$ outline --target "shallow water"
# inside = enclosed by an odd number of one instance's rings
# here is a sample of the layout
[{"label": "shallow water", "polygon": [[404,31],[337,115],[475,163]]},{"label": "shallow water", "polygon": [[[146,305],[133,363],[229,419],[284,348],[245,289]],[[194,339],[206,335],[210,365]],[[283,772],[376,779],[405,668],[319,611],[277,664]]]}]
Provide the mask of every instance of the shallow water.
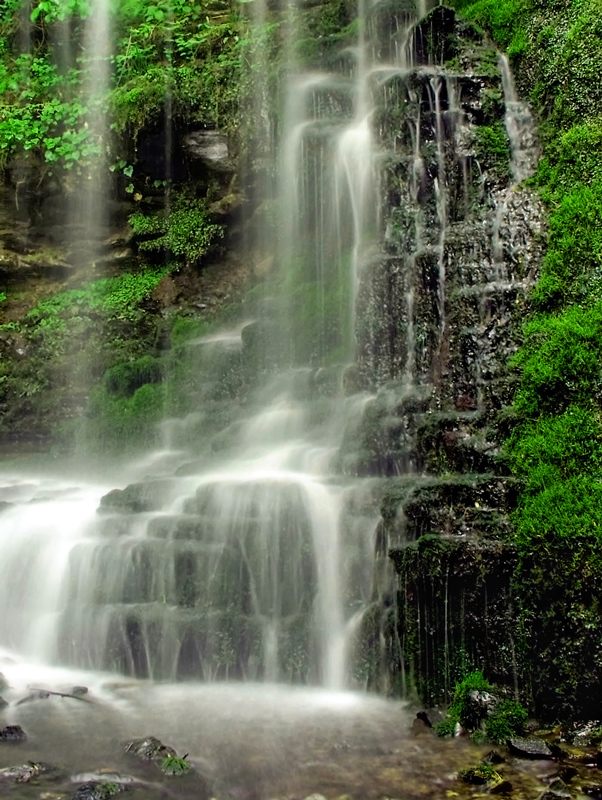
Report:
[{"label": "shallow water", "polygon": [[[14,661],[5,653],[1,668],[11,688],[3,694],[10,704],[1,716],[3,724],[20,724],[29,736],[26,744],[0,744],[0,767],[41,760],[60,766],[71,777],[106,771],[132,775],[148,785],[132,789],[135,797],[161,796],[198,797],[198,788],[194,778],[165,778],[156,767],[124,753],[124,742],[152,734],[184,755],[207,778],[216,796],[240,798],[305,797],[319,791],[330,798],[345,794],[360,798],[443,796],[454,781],[454,774],[472,752],[474,746],[466,742],[446,742],[430,737],[413,738],[409,729],[413,716],[404,703],[361,694],[262,684],[155,684],[96,673],[50,668]],[[90,687],[84,701],[54,696],[19,704],[31,691],[31,687],[66,691],[78,684]],[[20,796],[39,796],[39,787],[28,785],[11,789]]]}]

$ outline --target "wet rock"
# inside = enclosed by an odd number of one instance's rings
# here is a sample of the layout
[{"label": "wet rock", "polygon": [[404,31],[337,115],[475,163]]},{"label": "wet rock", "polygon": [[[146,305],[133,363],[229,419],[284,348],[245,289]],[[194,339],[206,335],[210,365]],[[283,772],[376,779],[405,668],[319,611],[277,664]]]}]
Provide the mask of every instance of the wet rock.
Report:
[{"label": "wet rock", "polygon": [[0,695],[0,711],[8,706],[8,702],[2,697]]},{"label": "wet rock", "polygon": [[184,138],[184,148],[188,156],[192,159],[200,161],[212,169],[223,172],[231,172],[234,168],[234,163],[229,154],[228,139],[226,135],[217,130],[198,130],[187,134]]},{"label": "wet rock", "polygon": [[578,770],[574,767],[570,765],[564,765],[559,769],[556,777],[560,778],[566,785],[578,774]]},{"label": "wet rock", "polygon": [[27,741],[27,736],[23,729],[18,725],[10,725],[0,730],[0,742],[5,742],[18,743]]},{"label": "wet rock", "polygon": [[506,794],[512,791],[512,783],[506,779],[500,778],[500,780],[491,783],[487,788],[487,792],[490,794]]},{"label": "wet rock", "polygon": [[562,779],[558,777],[554,777],[550,782],[547,789],[541,795],[542,800],[559,800],[562,798],[570,798],[571,794],[568,788]]},{"label": "wet rock", "polygon": [[75,697],[80,697],[86,695],[89,691],[88,687],[82,686],[75,686],[71,688],[70,694]]},{"label": "wet rock", "polygon": [[133,776],[101,770],[96,773],[88,773],[76,775],[71,778],[72,783],[79,784],[102,783],[107,784],[119,784],[123,786],[143,785],[144,782]]},{"label": "wet rock", "polygon": [[30,761],[25,764],[0,769],[0,781],[6,782],[23,783],[27,783],[40,775],[58,772],[57,768],[50,764],[43,762],[34,762]]},{"label": "wet rock", "polygon": [[142,760],[159,762],[168,757],[177,757],[177,753],[172,747],[164,745],[160,740],[153,736],[149,736],[141,739],[134,740],[128,743],[125,748],[126,752],[131,753]]},{"label": "wet rock", "polygon": [[500,753],[495,750],[491,750],[485,755],[483,759],[483,763],[489,765],[495,765],[506,762],[504,758]]},{"label": "wet rock", "polygon": [[585,784],[581,786],[581,790],[583,794],[596,800],[602,800],[602,784],[596,784],[592,783],[590,784]]},{"label": "wet rock", "polygon": [[117,489],[113,490],[101,498],[99,512],[120,513],[140,513],[159,510],[170,495],[171,483],[168,481],[148,481],[150,482],[129,485],[123,490]]},{"label": "wet rock", "polygon": [[7,681],[3,673],[0,673],[0,691],[3,691],[9,688],[8,682]]},{"label": "wet rock", "polygon": [[18,359],[25,358],[28,354],[28,347],[27,340],[21,335],[13,331],[0,332],[0,348],[5,351],[8,356]]},{"label": "wet rock", "polygon": [[107,800],[114,795],[119,793],[124,790],[123,785],[117,783],[107,782],[101,782],[91,781],[80,786],[75,793],[71,796],[70,800]]},{"label": "wet rock", "polygon": [[465,706],[463,722],[471,730],[476,730],[484,719],[491,715],[499,701],[497,697],[489,692],[475,690],[470,692],[465,702]]},{"label": "wet rock", "polygon": [[508,745],[510,752],[519,757],[527,759],[549,759],[553,758],[553,753],[549,746],[543,741],[536,739],[513,738],[508,740]]},{"label": "wet rock", "polygon": [[413,736],[423,735],[426,733],[430,733],[433,726],[426,713],[424,712],[418,712],[415,719],[413,721],[411,728],[411,732]]},{"label": "wet rock", "polygon": [[592,720],[585,723],[576,723],[568,728],[568,730],[564,731],[561,737],[561,741],[567,741],[575,746],[586,747],[594,743],[599,743],[602,739],[602,724],[600,720]]}]

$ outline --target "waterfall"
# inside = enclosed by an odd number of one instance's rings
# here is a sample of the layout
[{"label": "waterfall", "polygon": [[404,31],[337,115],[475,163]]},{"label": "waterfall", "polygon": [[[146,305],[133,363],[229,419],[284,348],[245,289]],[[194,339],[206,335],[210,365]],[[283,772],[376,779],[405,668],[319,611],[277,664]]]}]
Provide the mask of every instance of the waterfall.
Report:
[{"label": "waterfall", "polygon": [[[434,411],[483,411],[482,329],[489,324],[488,290],[505,255],[501,242],[492,240],[482,176],[474,162],[473,83],[462,81],[418,23],[416,10],[360,3],[354,43],[345,42],[325,63],[305,64],[295,52],[297,9],[290,8],[285,28],[290,49],[278,127],[270,122],[268,90],[260,74],[254,74],[251,95],[259,130],[248,163],[270,166],[247,179],[259,221],[248,220],[249,258],[268,258],[271,267],[241,323],[189,343],[202,365],[202,392],[195,415],[163,421],[164,449],[122,469],[114,488],[46,477],[9,476],[0,497],[11,503],[0,536],[0,646],[42,662],[161,679],[244,680],[317,684],[334,690],[374,682],[383,655],[358,666],[358,641],[367,632],[366,608],[389,608],[394,592],[390,569],[373,568],[385,481],[402,475],[419,481],[424,468],[413,438],[421,416]],[[98,0],[88,21],[89,96],[92,107],[107,84],[108,6]],[[506,93],[506,120],[516,181],[523,170],[522,107],[515,99],[504,59],[499,62]],[[459,295],[471,315],[470,324],[454,325],[450,297]],[[88,126],[102,151],[108,120],[93,113]],[[103,223],[95,185],[93,202],[85,202],[88,225]],[[167,91],[164,122],[167,165],[171,149],[171,99]],[[252,14],[260,27],[272,11],[259,2]],[[387,545],[379,543],[378,558],[387,559]],[[453,249],[475,247],[469,258]],[[367,636],[380,647],[383,634]],[[448,654],[446,589],[446,659]]]}]

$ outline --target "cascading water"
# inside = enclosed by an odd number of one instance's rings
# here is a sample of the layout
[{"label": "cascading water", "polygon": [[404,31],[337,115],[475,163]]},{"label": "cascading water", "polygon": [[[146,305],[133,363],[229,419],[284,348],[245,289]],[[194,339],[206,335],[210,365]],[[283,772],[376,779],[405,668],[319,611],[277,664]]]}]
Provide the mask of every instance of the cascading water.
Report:
[{"label": "cascading water", "polygon": [[[463,392],[470,410],[482,411],[480,359],[469,363],[455,337],[475,336],[474,327],[455,331],[448,318],[450,289],[481,296],[494,277],[471,274],[458,287],[449,237],[483,199],[482,180],[462,139],[470,138],[465,85],[428,50],[413,8],[396,11],[377,3],[359,11],[357,42],[342,47],[329,67],[304,68],[293,57],[288,71],[279,153],[269,152],[278,167],[278,179],[255,178],[255,202],[266,201],[277,224],[253,231],[255,247],[274,262],[263,293],[243,325],[192,342],[203,368],[203,396],[197,415],[164,423],[166,449],[130,466],[119,491],[106,486],[75,488],[68,482],[9,483],[6,498],[17,505],[4,513],[0,591],[0,644],[35,660],[161,679],[300,681],[338,689],[374,678],[372,666],[353,670],[350,659],[367,604],[390,591],[390,571],[379,569],[373,586],[374,542],[382,491],[377,478],[420,471],[410,446],[415,413],[439,407],[452,392]],[[266,88],[255,75],[254,100],[270,151],[272,130],[265,120]],[[518,103],[508,95],[506,124],[511,138],[518,127]],[[361,439],[366,420],[375,413],[386,421],[368,442]],[[488,243],[488,267],[505,261],[495,236]],[[219,431],[204,438],[197,433],[221,415]],[[442,389],[455,357],[462,376]],[[520,180],[520,146],[512,141],[516,180]],[[387,452],[384,431],[395,431],[395,448]],[[263,6],[253,12],[261,25],[269,13]],[[103,38],[94,60],[103,60],[107,45]],[[295,40],[294,13],[287,28]]]},{"label": "cascading water", "polygon": [[[341,369],[319,366],[333,354],[346,359],[353,355],[353,326],[360,274],[375,236],[377,200],[374,161],[372,81],[395,65],[378,63],[378,43],[363,14],[358,46],[345,55],[350,71],[291,75],[282,145],[282,229],[288,233],[276,253],[282,269],[290,271],[315,302],[315,330],[311,342],[299,342],[300,330],[289,327],[300,286],[286,286],[267,325],[254,322],[231,335],[198,341],[208,372],[240,357],[241,348],[257,349],[256,367],[274,374],[258,382],[245,411],[221,435],[221,452],[206,457],[206,464],[187,466],[196,454],[186,449],[187,421],[171,423],[170,449],[155,462],[155,477],[104,497],[98,518],[93,514],[102,490],[76,491],[41,520],[42,505],[17,508],[9,513],[11,548],[6,550],[3,608],[19,610],[4,617],[2,644],[43,660],[156,677],[238,678],[310,682],[341,689],[348,681],[347,658],[355,614],[365,606],[371,593],[371,552],[376,513],[369,501],[370,488],[336,476],[333,466],[345,428],[361,413],[369,395],[342,396],[338,390]],[[411,16],[405,15],[399,47],[405,61]],[[54,558],[50,575],[45,550],[30,544],[44,535]],[[26,563],[30,581],[14,583],[16,563]],[[165,477],[176,463],[182,476]],[[28,527],[29,538],[14,535]]]}]

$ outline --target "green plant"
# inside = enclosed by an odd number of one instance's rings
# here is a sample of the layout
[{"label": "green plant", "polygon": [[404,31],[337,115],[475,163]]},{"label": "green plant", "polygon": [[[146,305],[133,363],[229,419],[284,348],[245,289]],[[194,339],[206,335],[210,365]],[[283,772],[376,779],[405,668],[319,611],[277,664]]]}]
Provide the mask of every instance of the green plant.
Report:
[{"label": "green plant", "polygon": [[30,17],[32,22],[36,22],[41,17],[47,25],[58,20],[63,20],[72,15],[85,17],[89,12],[88,0],[38,0],[37,5],[32,9]]},{"label": "green plant", "polygon": [[527,711],[522,705],[515,701],[507,699],[502,699],[497,704],[490,715],[487,718],[485,726],[485,736],[488,741],[497,744],[505,744],[509,738],[522,734],[527,720]]},{"label": "green plant", "polygon": [[181,257],[189,264],[195,263],[214,246],[217,239],[223,236],[224,229],[222,225],[211,223],[206,201],[188,197],[184,195],[178,195],[174,200],[172,207],[152,216],[139,211],[129,217],[134,234],[141,239],[138,245],[140,250],[145,251],[165,250],[173,255]]},{"label": "green plant", "polygon": [[507,134],[503,123],[498,121],[489,126],[479,126],[475,133],[475,149],[477,157],[483,170],[493,172],[497,179],[503,181],[508,179],[510,174],[510,149]]},{"label": "green plant", "polygon": [[434,727],[438,735],[444,736],[449,735],[457,723],[472,731],[478,728],[483,715],[480,711],[476,719],[474,713],[475,709],[470,697],[473,692],[481,692],[490,693],[493,689],[492,685],[485,679],[481,671],[475,671],[470,673],[461,681],[456,684],[452,701],[448,710],[446,719]]},{"label": "green plant", "polygon": [[185,758],[181,758],[177,756],[173,756],[169,755],[162,760],[161,765],[161,769],[164,774],[173,776],[178,775],[183,775],[191,772],[192,768]]},{"label": "green plant", "polygon": [[133,361],[119,364],[109,369],[105,374],[103,380],[104,387],[108,393],[116,397],[130,397],[138,389],[145,384],[157,383],[162,380],[162,368],[159,360],[148,355]]},{"label": "green plant", "polygon": [[[482,671],[474,671],[456,684],[452,701],[448,710],[446,718],[434,726],[438,736],[452,736],[458,723],[472,734],[492,743],[504,743],[512,736],[522,733],[527,717],[527,712],[518,702],[507,699],[497,700],[492,693],[495,689],[484,677]],[[476,695],[484,696],[485,704],[481,703]]]}]

